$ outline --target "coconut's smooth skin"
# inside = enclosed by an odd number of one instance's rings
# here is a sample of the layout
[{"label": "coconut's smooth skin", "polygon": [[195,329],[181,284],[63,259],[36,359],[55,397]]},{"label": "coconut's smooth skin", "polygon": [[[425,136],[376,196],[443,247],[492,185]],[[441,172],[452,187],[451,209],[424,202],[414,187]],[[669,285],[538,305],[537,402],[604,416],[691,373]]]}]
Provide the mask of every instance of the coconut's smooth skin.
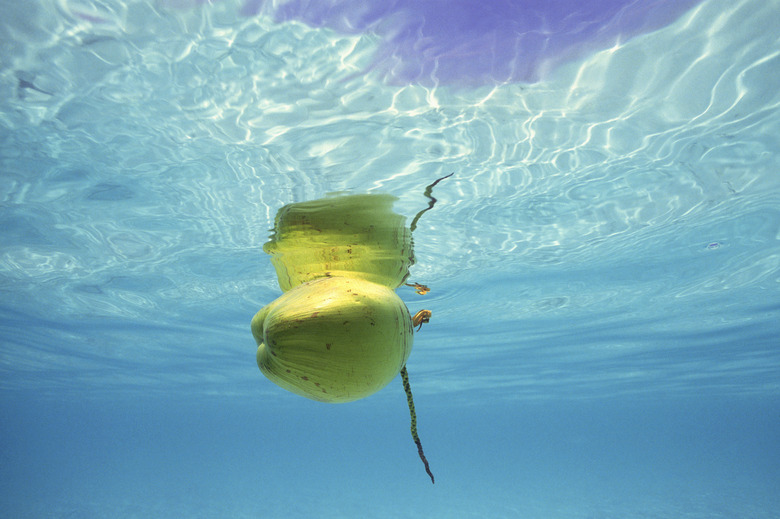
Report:
[{"label": "coconut's smooth skin", "polygon": [[411,352],[413,341],[412,319],[405,305],[391,288],[359,278],[337,276],[320,278],[296,286],[259,311],[252,320],[251,329],[257,343],[257,364],[267,378],[284,389],[314,400],[333,403],[349,402],[371,395],[386,386],[403,368]]}]

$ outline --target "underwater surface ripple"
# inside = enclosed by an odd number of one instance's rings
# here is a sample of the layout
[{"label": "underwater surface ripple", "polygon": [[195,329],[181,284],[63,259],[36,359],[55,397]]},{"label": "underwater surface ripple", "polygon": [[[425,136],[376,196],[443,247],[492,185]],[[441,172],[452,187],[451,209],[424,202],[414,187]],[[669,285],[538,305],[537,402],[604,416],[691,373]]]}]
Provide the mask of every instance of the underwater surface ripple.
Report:
[{"label": "underwater surface ripple", "polygon": [[[387,192],[399,196],[398,210],[410,216],[426,205],[422,188],[434,178],[455,172],[435,190],[439,203],[415,232],[416,258],[412,279],[432,286],[433,323],[412,360],[434,373],[460,363],[472,342],[489,343],[485,372],[505,350],[570,360],[574,350],[663,353],[654,337],[667,332],[674,343],[687,343],[690,332],[728,343],[731,327],[753,326],[755,355],[774,362],[771,316],[752,309],[777,303],[779,194],[778,183],[778,45],[771,27],[780,20],[776,2],[709,2],[699,5],[673,25],[562,67],[546,82],[471,89],[385,86],[362,74],[377,44],[374,35],[344,34],[260,16],[237,20],[230,2],[201,9],[172,10],[142,2],[101,4],[91,22],[80,3],[52,16],[39,5],[32,22],[24,26],[0,75],[5,96],[2,118],[2,279],[6,339],[17,345],[11,356],[30,368],[22,379],[37,386],[37,362],[25,360],[58,335],[59,348],[46,353],[77,370],[83,343],[115,344],[120,334],[93,325],[105,319],[124,330],[156,326],[160,331],[137,358],[119,345],[84,362],[86,383],[93,363],[132,362],[164,372],[150,357],[167,358],[183,329],[204,326],[215,343],[200,349],[242,355],[247,316],[277,293],[272,271],[260,252],[279,206],[342,190]],[[494,379],[517,380],[520,364],[492,377],[469,373],[469,382],[430,376],[422,391],[496,387]],[[594,321],[613,330],[607,337],[558,330],[562,322]],[[449,325],[466,311],[471,317],[461,348],[447,346]],[[777,371],[766,366],[749,392],[778,385]],[[10,319],[43,319],[35,342]],[[642,388],[663,387],[663,362]],[[15,369],[4,384],[14,388],[19,371]],[[690,317],[679,314],[679,304],[695,309]],[[678,50],[668,59],[659,59],[669,47]]]}]

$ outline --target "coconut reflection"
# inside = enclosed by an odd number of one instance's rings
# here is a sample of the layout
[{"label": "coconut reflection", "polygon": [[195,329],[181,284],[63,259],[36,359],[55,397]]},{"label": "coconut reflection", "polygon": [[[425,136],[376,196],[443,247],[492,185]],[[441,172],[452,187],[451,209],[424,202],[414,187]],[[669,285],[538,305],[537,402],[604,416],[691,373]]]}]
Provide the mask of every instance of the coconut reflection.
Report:
[{"label": "coconut reflection", "polygon": [[274,233],[264,248],[275,268],[281,289],[285,291],[316,278],[338,276],[356,277],[394,289],[400,286],[408,278],[410,266],[414,263],[411,229],[405,226],[406,218],[394,212],[391,207],[397,199],[393,196],[380,194],[338,196],[284,206],[278,212],[275,220]]}]

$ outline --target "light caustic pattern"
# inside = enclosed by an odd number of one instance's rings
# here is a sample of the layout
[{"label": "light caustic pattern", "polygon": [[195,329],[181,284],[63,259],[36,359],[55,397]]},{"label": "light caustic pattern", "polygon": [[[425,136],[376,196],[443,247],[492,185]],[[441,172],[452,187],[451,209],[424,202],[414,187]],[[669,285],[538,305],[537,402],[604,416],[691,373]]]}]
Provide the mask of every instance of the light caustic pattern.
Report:
[{"label": "light caustic pattern", "polygon": [[[1,186],[3,246],[0,251],[5,339],[14,346],[2,383],[35,386],[44,364],[61,368],[47,378],[53,392],[73,387],[73,381],[164,390],[168,383],[220,393],[248,392],[249,376],[236,384],[245,312],[272,298],[271,270],[258,259],[276,208],[342,190],[387,192],[400,198],[396,210],[411,216],[427,203],[418,187],[453,171],[436,195],[443,202],[417,231],[415,278],[440,286],[430,301],[440,327],[425,338],[454,330],[417,357],[425,369],[449,375],[436,385],[426,376],[415,391],[468,393],[472,388],[511,387],[519,394],[538,396],[575,387],[599,388],[593,368],[627,391],[661,386],[672,391],[693,387],[690,370],[715,386],[747,365],[757,369],[748,390],[777,386],[764,345],[775,330],[773,302],[754,308],[777,290],[780,144],[777,28],[780,24],[780,2],[707,0],[695,5],[670,25],[559,64],[540,82],[472,85],[393,84],[375,63],[385,42],[382,34],[344,31],[271,13],[240,17],[231,1],[189,9],[149,2],[74,2],[5,2],[0,29],[7,43],[0,71]],[[724,368],[696,360],[627,373],[621,355],[660,352],[652,337],[696,347],[735,340],[744,332],[758,349]],[[178,343],[200,344],[194,374],[176,373]],[[489,341],[485,363],[467,377],[457,369],[473,348]],[[524,367],[502,361],[527,347]],[[127,366],[148,368],[148,380],[133,379]],[[130,346],[126,336],[156,331]]]}]

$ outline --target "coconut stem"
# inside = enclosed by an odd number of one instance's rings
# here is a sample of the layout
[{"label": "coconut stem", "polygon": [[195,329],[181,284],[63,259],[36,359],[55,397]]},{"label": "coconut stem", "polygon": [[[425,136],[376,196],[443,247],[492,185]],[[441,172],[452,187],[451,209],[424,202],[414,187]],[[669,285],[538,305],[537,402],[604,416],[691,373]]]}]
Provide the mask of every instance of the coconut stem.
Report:
[{"label": "coconut stem", "polygon": [[410,231],[412,232],[416,229],[417,223],[423,214],[427,211],[433,208],[437,200],[437,199],[432,196],[433,187],[437,185],[441,181],[452,176],[454,172],[450,173],[450,174],[440,178],[435,181],[431,184],[427,186],[424,192],[424,196],[425,196],[429,199],[429,203],[428,207],[420,211],[415,217],[410,225]]},{"label": "coconut stem", "polygon": [[404,366],[400,372],[402,379],[404,389],[407,396],[407,400],[411,418],[411,433],[418,450],[418,453],[432,482],[433,485],[434,481],[434,476],[429,468],[429,464],[424,454],[421,442],[417,431],[416,414],[406,366]]}]

